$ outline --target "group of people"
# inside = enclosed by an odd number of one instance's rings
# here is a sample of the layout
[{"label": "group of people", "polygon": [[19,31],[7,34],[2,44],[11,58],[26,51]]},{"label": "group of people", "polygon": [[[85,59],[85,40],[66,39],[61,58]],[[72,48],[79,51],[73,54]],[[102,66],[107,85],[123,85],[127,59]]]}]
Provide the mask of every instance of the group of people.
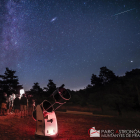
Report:
[{"label": "group of people", "polygon": [[21,117],[24,117],[28,115],[31,116],[32,114],[32,112],[35,108],[35,100],[33,100],[33,98],[29,95],[27,99],[26,94],[22,94],[22,95],[21,99],[20,97],[17,93],[15,98],[15,94],[9,95],[9,96],[8,98],[6,93],[4,93],[2,98],[1,99],[1,112],[0,110],[1,115],[4,115],[5,116],[9,114],[10,113],[15,113],[15,117],[16,115],[17,117],[20,112]]}]

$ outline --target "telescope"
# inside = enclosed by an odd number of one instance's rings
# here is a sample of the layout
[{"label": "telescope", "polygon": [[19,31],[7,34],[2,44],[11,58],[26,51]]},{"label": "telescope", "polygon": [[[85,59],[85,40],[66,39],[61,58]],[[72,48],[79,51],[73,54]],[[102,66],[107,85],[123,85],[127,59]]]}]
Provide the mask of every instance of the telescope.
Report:
[{"label": "telescope", "polygon": [[50,97],[49,102],[48,100],[44,100],[41,104],[36,106],[36,110],[34,112],[33,110],[32,116],[33,118],[36,122],[36,130],[35,134],[38,135],[43,136],[47,136],[54,137],[58,135],[58,127],[57,120],[55,112],[56,108],[57,109],[62,105],[66,103],[71,97],[70,93],[64,88],[63,87],[59,87],[54,91]]}]

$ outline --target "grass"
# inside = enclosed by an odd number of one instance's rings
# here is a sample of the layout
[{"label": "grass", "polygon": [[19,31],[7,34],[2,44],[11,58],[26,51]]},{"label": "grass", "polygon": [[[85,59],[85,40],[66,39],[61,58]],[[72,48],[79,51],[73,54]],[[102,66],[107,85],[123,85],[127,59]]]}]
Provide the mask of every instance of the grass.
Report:
[{"label": "grass", "polygon": [[[64,112],[56,112],[57,119],[58,123],[58,127],[59,133],[58,131],[59,136],[54,139],[57,140],[92,140],[88,134],[88,130],[92,127],[95,127],[97,131],[98,130],[112,130],[110,129],[117,130],[130,130],[139,129],[140,131],[140,122],[139,118],[126,118],[128,119],[121,117],[111,117],[93,116],[77,114],[68,114]],[[0,139],[5,140],[12,140],[10,139],[19,140],[37,140],[48,139],[45,137],[41,137],[43,138],[37,137],[35,136],[36,124],[36,122],[29,116],[25,118],[20,118],[20,116],[14,118],[14,114],[11,114],[7,116],[0,116]],[[108,140],[115,140],[118,138],[105,138]],[[128,138],[123,138],[123,140],[128,140]],[[95,138],[99,140],[104,138]],[[138,138],[133,138],[136,139]]]},{"label": "grass", "polygon": [[[110,107],[106,106],[103,107],[104,111],[102,112],[101,108],[98,108],[92,105],[90,105],[82,107],[79,105],[68,105],[66,104],[65,106],[65,104],[59,108],[58,111],[61,111],[66,112],[66,110],[75,111],[88,112],[92,112],[93,114],[102,115],[108,115],[116,117],[120,117],[119,115],[117,111],[109,108]],[[122,115],[121,117],[126,118],[140,118],[140,111],[128,111],[122,110]]]}]

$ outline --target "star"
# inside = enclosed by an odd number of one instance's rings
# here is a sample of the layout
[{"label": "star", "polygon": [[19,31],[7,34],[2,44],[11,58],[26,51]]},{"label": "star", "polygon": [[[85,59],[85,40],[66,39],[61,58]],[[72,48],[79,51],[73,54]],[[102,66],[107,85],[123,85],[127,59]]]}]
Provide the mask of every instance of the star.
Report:
[{"label": "star", "polygon": [[[140,28],[139,23],[140,11],[138,8],[140,5],[139,1],[133,1],[123,0],[123,2],[118,0],[114,1],[109,1],[102,0],[98,1],[88,0],[82,0],[78,1],[74,0],[65,0],[61,1],[55,0],[7,0],[3,2],[0,1],[0,75],[4,74],[5,68],[7,67],[12,70],[17,71],[16,76],[18,76],[20,84],[22,84],[25,90],[30,90],[34,82],[40,83],[41,88],[46,87],[48,79],[52,79],[59,87],[63,83],[67,86],[65,87],[71,89],[85,88],[90,82],[91,75],[94,74],[98,75],[101,67],[105,66],[119,76],[126,72],[138,67],[140,62]],[[127,65],[122,65],[126,62]]]}]

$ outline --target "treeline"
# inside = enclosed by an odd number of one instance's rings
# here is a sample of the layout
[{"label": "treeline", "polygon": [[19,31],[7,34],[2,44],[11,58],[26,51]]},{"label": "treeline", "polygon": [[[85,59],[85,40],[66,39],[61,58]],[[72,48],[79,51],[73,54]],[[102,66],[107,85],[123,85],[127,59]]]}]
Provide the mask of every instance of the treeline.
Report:
[{"label": "treeline", "polygon": [[[84,106],[94,105],[95,107],[99,107],[102,109],[102,113],[104,110],[104,106],[107,106],[118,111],[121,116],[122,109],[123,110],[140,110],[140,69],[134,69],[130,72],[126,72],[124,76],[116,76],[112,70],[110,70],[106,67],[101,67],[100,70],[99,75],[92,74],[90,79],[91,83],[90,85],[87,85],[87,87],[78,91],[75,91],[68,89],[70,92],[72,97],[71,98],[69,102],[70,104]],[[11,70],[7,67],[4,75],[0,75],[0,91],[1,93],[5,92],[9,95],[13,93],[19,93],[19,90],[24,86],[19,84],[18,76],[15,76],[16,71]],[[27,94],[32,94],[38,101],[38,103],[42,102],[45,99],[51,95],[56,89],[56,85],[53,81],[53,80],[49,79],[47,85],[46,83],[46,87],[41,88],[38,82],[35,83],[29,91],[26,91]]]},{"label": "treeline", "polygon": [[[6,68],[6,70],[4,74],[5,75],[0,75],[0,97],[2,96],[4,92],[7,93],[7,96],[11,95],[12,93],[17,94],[21,93],[20,92],[20,89],[23,89],[23,85],[20,85],[19,82],[18,76],[15,76],[16,71],[12,70],[11,70],[8,68]],[[38,82],[34,83],[32,87],[29,91],[26,91],[27,96],[28,94],[33,95],[33,97],[37,100],[35,101],[39,104],[40,103],[48,97],[57,89],[56,84],[52,81],[54,80],[49,79],[47,84],[46,87],[41,88]],[[62,84],[63,86],[65,85],[63,84]]]},{"label": "treeline", "polygon": [[83,90],[76,91],[75,94],[72,94],[73,96],[71,100],[76,104],[76,103],[81,105],[82,106],[95,105],[93,106],[99,107],[103,110],[101,111],[104,112],[104,106],[107,106],[114,110],[117,110],[120,116],[122,114],[122,110],[129,111],[135,110],[139,110],[140,112],[140,69],[133,69],[132,71],[128,72],[126,72],[124,76],[117,76],[110,70],[106,67],[102,67],[101,66],[99,75],[92,74],[91,79],[91,85],[89,85]]},{"label": "treeline", "polygon": [[[11,70],[8,68],[7,67],[5,72],[4,75],[0,75],[0,96],[2,96],[4,92],[7,93],[8,96],[12,94],[12,93],[17,94],[21,93],[20,92],[20,89],[23,89],[23,85],[20,85],[19,82],[18,76],[15,76],[16,71],[12,70]],[[53,80],[49,79],[48,82],[47,86],[43,88],[41,88],[38,82],[34,83],[34,84],[30,90],[25,92],[27,93],[25,94],[29,94],[34,96],[34,98],[38,99],[38,101],[42,102],[42,100],[43,100],[47,97],[48,97],[55,91],[57,87],[56,88],[56,84],[54,84]]]}]

